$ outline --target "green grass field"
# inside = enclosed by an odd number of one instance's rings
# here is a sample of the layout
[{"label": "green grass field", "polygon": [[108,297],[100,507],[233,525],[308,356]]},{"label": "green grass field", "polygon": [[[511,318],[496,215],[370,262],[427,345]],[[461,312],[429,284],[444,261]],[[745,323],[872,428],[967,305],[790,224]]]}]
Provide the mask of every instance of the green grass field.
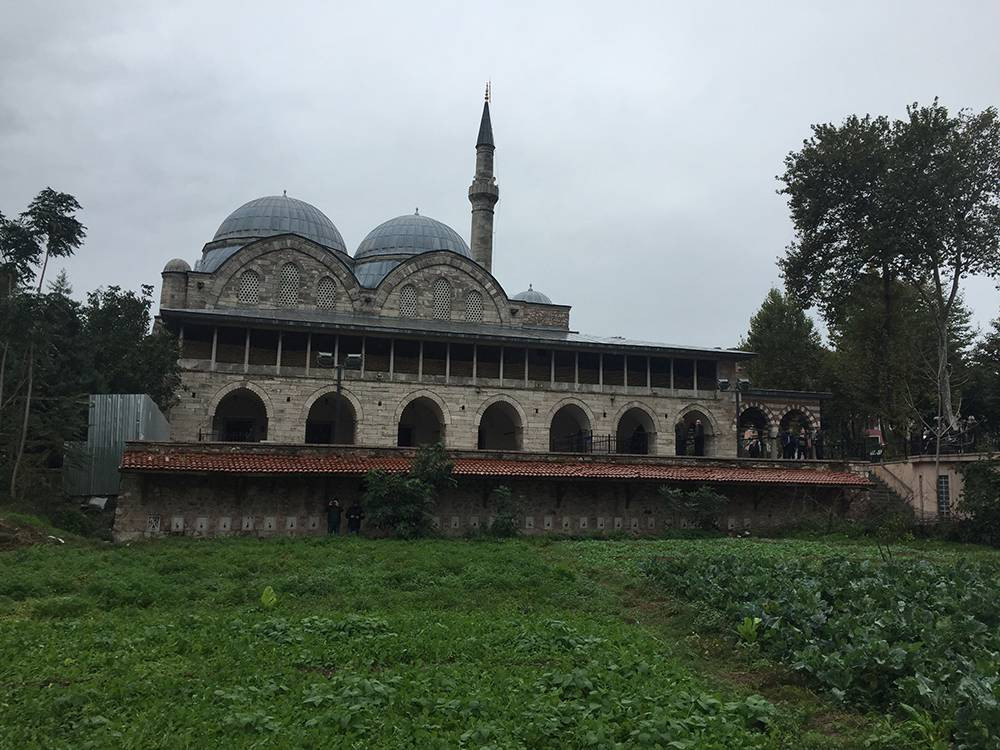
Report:
[{"label": "green grass field", "polygon": [[[478,542],[434,540],[403,542],[344,539],[199,541],[180,539],[122,547],[75,542],[24,547],[0,553],[0,748],[164,747],[541,748],[545,747],[786,748],[937,747],[934,732],[892,707],[839,703],[821,683],[782,664],[781,654],[739,644],[734,615],[705,603],[644,572],[650,561],[683,555],[692,564],[746,550],[760,559],[819,559],[840,555],[882,563],[874,547],[813,542],[655,541]],[[969,551],[908,551],[907,555],[933,558],[946,566]],[[274,604],[261,602],[266,586],[274,590]],[[993,562],[992,553],[972,552],[975,559]]]}]

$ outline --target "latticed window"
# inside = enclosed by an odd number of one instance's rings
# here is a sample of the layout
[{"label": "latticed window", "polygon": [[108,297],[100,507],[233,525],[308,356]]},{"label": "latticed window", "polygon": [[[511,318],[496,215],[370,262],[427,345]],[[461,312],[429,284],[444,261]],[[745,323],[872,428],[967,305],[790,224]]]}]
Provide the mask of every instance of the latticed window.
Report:
[{"label": "latticed window", "polygon": [[251,270],[247,270],[240,276],[237,297],[240,304],[257,304],[259,301],[260,285],[260,276],[255,272]]},{"label": "latticed window", "polygon": [[937,497],[938,515],[941,517],[949,517],[951,513],[950,492],[950,477],[947,475],[939,475],[937,479]]},{"label": "latticed window", "polygon": [[287,263],[281,269],[279,277],[279,286],[277,298],[278,305],[282,307],[294,307],[298,305],[299,299],[299,272],[297,267],[291,263]]},{"label": "latticed window", "polygon": [[336,287],[333,277],[325,276],[318,282],[316,297],[317,307],[323,309],[334,309],[336,302]]},{"label": "latticed window", "polygon": [[400,317],[416,317],[417,312],[416,297],[416,290],[414,286],[410,285],[406,285],[401,289],[400,296]]},{"label": "latticed window", "polygon": [[438,278],[435,282],[433,288],[433,303],[432,307],[433,317],[439,319],[449,319],[451,316],[451,288],[448,282],[443,278]]},{"label": "latticed window", "polygon": [[465,314],[466,321],[480,322],[483,318],[484,307],[482,294],[475,290],[468,293],[466,297]]}]

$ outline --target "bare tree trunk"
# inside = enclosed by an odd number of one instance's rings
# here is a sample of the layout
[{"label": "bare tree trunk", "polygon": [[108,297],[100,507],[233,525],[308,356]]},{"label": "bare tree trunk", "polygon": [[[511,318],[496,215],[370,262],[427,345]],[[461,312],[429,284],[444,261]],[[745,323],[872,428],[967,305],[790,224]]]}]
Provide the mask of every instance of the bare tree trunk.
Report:
[{"label": "bare tree trunk", "polygon": [[49,257],[49,251],[47,246],[44,258],[43,263],[39,277],[37,292],[40,295],[42,291],[43,281]]},{"label": "bare tree trunk", "polygon": [[9,347],[9,342],[5,341],[3,345],[3,352],[1,357],[0,355],[0,427],[3,423],[4,387],[5,383],[7,358]]},{"label": "bare tree trunk", "polygon": [[32,339],[29,344],[28,356],[27,387],[24,414],[19,444],[12,472],[10,488],[10,497],[12,501],[15,497],[15,494],[18,476],[26,442],[30,412],[33,383],[33,368],[34,340]]}]

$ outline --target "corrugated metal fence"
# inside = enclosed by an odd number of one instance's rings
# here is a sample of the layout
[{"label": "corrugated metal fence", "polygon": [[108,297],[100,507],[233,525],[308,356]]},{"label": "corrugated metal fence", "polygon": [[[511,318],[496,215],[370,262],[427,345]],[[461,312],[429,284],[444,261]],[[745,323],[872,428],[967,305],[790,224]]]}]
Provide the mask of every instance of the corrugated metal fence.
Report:
[{"label": "corrugated metal fence", "polygon": [[63,471],[63,487],[66,494],[78,496],[97,496],[118,495],[120,478],[118,470],[126,441],[161,441],[169,439],[169,423],[149,396],[144,394],[100,394],[89,396],[88,438],[86,442],[66,442],[65,447],[65,461]]}]

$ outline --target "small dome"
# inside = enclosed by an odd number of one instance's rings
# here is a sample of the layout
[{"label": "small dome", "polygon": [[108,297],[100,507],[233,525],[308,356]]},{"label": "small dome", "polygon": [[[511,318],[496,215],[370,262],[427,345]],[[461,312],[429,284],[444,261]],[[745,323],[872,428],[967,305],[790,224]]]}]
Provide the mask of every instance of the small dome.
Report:
[{"label": "small dome", "polygon": [[547,304],[553,304],[551,299],[546,295],[533,289],[529,283],[529,289],[511,297],[512,300],[534,303]]},{"label": "small dome", "polygon": [[331,249],[347,253],[342,236],[331,220],[317,208],[303,201],[283,196],[266,196],[249,201],[234,211],[224,220],[215,234],[213,241],[230,240],[241,242],[252,239],[283,234],[296,234]]},{"label": "small dome", "polygon": [[471,253],[468,246],[459,234],[445,224],[429,217],[414,214],[396,217],[381,224],[370,232],[360,244],[354,255],[356,260],[376,256],[399,255],[412,255],[439,250],[448,250],[471,258]]},{"label": "small dome", "polygon": [[186,260],[175,258],[168,261],[164,267],[163,272],[186,272],[191,270],[191,267]]}]

